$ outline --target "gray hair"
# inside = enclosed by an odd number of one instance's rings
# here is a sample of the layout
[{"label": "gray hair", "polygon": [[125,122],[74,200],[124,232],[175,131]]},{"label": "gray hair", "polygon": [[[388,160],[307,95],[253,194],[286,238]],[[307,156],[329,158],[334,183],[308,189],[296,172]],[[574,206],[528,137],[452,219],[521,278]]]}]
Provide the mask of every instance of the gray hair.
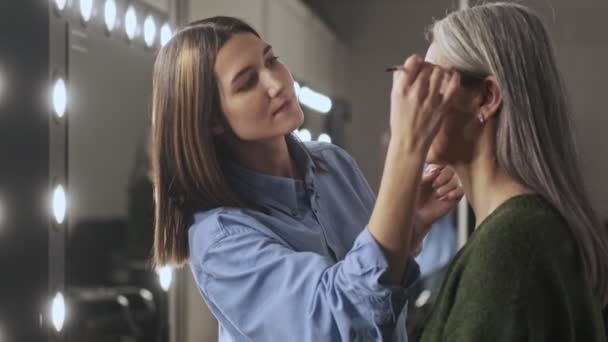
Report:
[{"label": "gray hair", "polygon": [[539,16],[525,6],[512,3],[493,3],[459,10],[434,23],[431,29],[432,39],[439,47],[450,64],[460,70],[494,75],[501,86],[503,100],[501,112],[497,119],[496,156],[498,165],[509,175],[546,199],[560,212],[567,222],[576,240],[588,283],[604,305],[608,303],[608,231],[602,227],[591,205],[583,183],[577,157],[569,106],[564,85],[556,64],[553,48],[546,28]]}]

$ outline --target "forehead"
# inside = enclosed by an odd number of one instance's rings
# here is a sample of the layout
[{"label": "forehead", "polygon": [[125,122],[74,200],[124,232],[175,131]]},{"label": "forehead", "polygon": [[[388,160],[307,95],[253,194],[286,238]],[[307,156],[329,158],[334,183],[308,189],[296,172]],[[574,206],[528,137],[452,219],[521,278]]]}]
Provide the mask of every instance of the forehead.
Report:
[{"label": "forehead", "polygon": [[215,64],[215,71],[220,78],[229,77],[251,62],[252,59],[260,57],[266,44],[254,34],[248,32],[246,33],[238,33],[231,37],[220,49],[217,56]]}]

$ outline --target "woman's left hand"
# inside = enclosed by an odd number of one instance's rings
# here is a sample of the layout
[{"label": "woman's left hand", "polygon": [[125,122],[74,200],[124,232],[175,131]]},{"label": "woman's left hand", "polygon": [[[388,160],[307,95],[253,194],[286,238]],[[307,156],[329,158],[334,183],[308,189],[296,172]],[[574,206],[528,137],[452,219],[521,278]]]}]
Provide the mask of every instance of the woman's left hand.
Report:
[{"label": "woman's left hand", "polygon": [[423,174],[417,206],[416,213],[416,226],[414,246],[419,246],[434,222],[445,215],[456,206],[465,193],[456,174],[452,168],[441,166],[431,165],[429,170]]}]

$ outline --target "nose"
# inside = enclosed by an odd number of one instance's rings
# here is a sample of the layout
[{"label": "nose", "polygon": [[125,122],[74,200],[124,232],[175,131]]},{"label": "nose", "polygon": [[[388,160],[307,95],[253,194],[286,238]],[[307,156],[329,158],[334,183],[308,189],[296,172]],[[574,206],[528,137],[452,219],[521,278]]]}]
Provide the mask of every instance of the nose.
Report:
[{"label": "nose", "polygon": [[286,88],[284,83],[277,73],[273,73],[272,71],[265,72],[265,76],[263,80],[269,94],[270,98],[274,98],[280,95],[284,90]]}]

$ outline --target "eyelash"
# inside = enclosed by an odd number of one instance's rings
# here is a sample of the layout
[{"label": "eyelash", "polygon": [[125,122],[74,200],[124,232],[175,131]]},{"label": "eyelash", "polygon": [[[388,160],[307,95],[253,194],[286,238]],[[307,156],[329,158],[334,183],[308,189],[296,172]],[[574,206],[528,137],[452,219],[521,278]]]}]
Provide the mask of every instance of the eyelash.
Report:
[{"label": "eyelash", "polygon": [[[239,90],[239,92],[242,91],[246,90],[252,87],[257,79],[257,74],[248,79],[245,83]],[[269,59],[269,66],[272,67],[275,65],[278,60],[278,56],[274,56]]]}]

